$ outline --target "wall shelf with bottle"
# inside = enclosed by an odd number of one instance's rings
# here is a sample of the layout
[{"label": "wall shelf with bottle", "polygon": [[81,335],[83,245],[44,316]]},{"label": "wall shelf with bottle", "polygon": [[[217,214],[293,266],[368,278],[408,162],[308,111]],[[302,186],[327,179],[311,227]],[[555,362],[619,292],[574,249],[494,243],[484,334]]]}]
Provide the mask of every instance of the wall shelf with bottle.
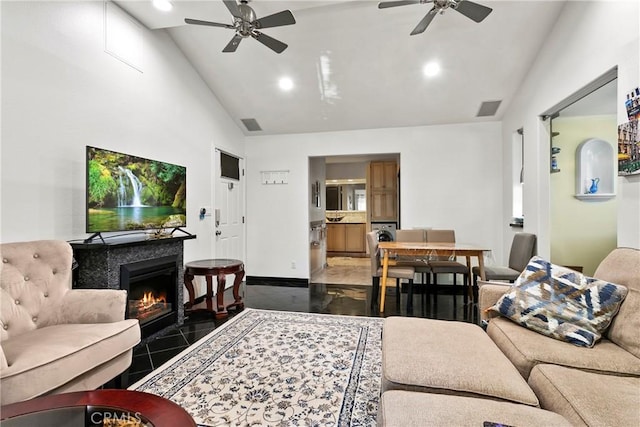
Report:
[{"label": "wall shelf with bottle", "polygon": [[605,141],[600,139],[592,138],[581,143],[576,150],[576,160],[575,197],[580,200],[607,200],[615,197],[615,170],[614,151],[612,145]]},{"label": "wall shelf with bottle", "polygon": [[[553,142],[552,141],[550,149],[551,150],[550,165],[550,173],[556,173],[561,171],[558,165],[556,155],[560,153],[561,148],[559,147],[553,146]],[[553,138],[559,135],[561,133],[557,132],[551,132],[551,140],[553,141]]]}]

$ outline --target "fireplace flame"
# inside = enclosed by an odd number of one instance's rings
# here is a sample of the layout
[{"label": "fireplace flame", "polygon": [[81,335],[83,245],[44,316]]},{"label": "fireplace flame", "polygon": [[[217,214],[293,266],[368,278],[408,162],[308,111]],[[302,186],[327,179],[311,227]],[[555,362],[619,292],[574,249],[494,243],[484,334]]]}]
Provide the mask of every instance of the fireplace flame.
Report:
[{"label": "fireplace flame", "polygon": [[141,302],[143,307],[149,307],[160,302],[165,303],[167,302],[167,298],[163,295],[161,295],[156,298],[153,294],[153,292],[145,292],[140,301]]},{"label": "fireplace flame", "polygon": [[161,292],[155,295],[153,291],[144,291],[142,295],[136,299],[130,299],[128,303],[129,305],[129,318],[137,318],[142,323],[152,320],[167,313],[171,312],[173,308],[171,303],[168,303],[166,293]]},{"label": "fireplace flame", "polygon": [[144,292],[144,294],[141,300],[140,301],[140,306],[143,308],[148,308],[160,303],[166,303],[166,297],[163,293],[157,297],[151,292]]}]

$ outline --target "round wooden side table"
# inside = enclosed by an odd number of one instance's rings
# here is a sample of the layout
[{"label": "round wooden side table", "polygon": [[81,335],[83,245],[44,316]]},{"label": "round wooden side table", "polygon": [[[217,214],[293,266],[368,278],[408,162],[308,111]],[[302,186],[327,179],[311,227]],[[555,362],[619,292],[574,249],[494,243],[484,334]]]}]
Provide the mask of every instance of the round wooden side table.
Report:
[{"label": "round wooden side table", "polygon": [[1,413],[2,424],[24,426],[53,425],[65,425],[69,426],[82,425],[102,425],[105,419],[131,421],[133,425],[143,425],[153,427],[196,426],[195,421],[185,410],[175,403],[167,399],[148,393],[135,391],[115,389],[102,389],[91,391],[85,391],[48,395],[25,401],[2,406]]},{"label": "round wooden side table", "polygon": [[[239,292],[239,288],[245,273],[243,261],[235,259],[205,259],[186,263],[184,271],[184,282],[189,294],[189,302],[186,309],[185,314],[189,314],[199,311],[211,312],[217,318],[224,318],[228,317],[228,309],[235,309],[240,310],[245,307]],[[193,284],[193,278],[196,276],[206,276],[207,292],[204,301],[195,305],[195,294]],[[225,307],[224,302],[224,293],[227,274],[235,274],[235,279],[233,285],[233,292],[234,302]],[[213,306],[213,276],[217,277],[216,307]]]}]

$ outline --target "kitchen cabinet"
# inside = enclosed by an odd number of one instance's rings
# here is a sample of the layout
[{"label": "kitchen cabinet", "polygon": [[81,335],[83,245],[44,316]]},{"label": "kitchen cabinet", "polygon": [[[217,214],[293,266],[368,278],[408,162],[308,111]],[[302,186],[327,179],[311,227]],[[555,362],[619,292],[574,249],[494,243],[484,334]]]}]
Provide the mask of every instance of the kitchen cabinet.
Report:
[{"label": "kitchen cabinet", "polygon": [[398,203],[397,188],[398,174],[397,163],[394,161],[383,161],[381,162],[371,162],[369,169],[369,178],[371,185],[368,186],[369,194],[369,209],[371,222],[388,221],[397,221],[397,209]]},{"label": "kitchen cabinet", "polygon": [[371,203],[370,201],[371,222],[390,221],[397,221],[397,196],[395,192],[378,191],[371,193]]},{"label": "kitchen cabinet", "polygon": [[361,223],[340,223],[338,224],[327,224],[327,252],[333,252],[365,253],[365,224]]},{"label": "kitchen cabinet", "polygon": [[344,228],[344,224],[327,224],[327,252],[344,252],[346,245],[346,236]]},{"label": "kitchen cabinet", "polygon": [[394,161],[382,161],[378,162],[370,162],[370,187],[372,191],[395,191],[397,187],[397,163]]}]

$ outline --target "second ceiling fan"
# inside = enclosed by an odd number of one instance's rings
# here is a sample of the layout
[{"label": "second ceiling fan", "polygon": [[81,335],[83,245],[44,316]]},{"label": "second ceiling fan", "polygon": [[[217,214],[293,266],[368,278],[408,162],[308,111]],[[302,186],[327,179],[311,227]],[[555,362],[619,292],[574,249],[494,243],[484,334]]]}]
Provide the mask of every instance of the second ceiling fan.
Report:
[{"label": "second ceiling fan", "polygon": [[239,5],[235,0],[223,0],[223,2],[233,17],[233,24],[226,24],[208,21],[186,18],[184,23],[191,24],[209,26],[226,28],[235,30],[236,34],[226,46],[222,52],[235,52],[239,44],[243,38],[252,37],[277,53],[281,53],[288,47],[288,45],[257,30],[261,29],[296,24],[295,18],[289,10],[282,11],[259,19],[256,18],[256,14],[248,4],[248,0],[241,0]]},{"label": "second ceiling fan", "polygon": [[424,32],[434,18],[438,13],[443,14],[445,10],[450,8],[479,23],[483,20],[492,12],[491,8],[478,4],[468,0],[399,0],[393,1],[380,2],[377,7],[380,9],[415,4],[420,4],[433,3],[433,7],[427,14],[418,24],[410,34],[415,35]]}]

